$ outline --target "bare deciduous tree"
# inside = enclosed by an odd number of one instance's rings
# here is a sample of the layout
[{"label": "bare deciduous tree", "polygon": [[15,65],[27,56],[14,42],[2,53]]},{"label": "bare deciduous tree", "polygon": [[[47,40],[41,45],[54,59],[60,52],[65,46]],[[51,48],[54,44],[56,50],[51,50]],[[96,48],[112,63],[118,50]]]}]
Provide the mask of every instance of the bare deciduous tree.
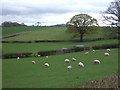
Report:
[{"label": "bare deciduous tree", "polygon": [[109,22],[111,26],[115,26],[119,28],[120,28],[120,0],[116,0],[113,2],[111,2],[111,4],[108,8],[103,14],[104,20],[108,21]]}]

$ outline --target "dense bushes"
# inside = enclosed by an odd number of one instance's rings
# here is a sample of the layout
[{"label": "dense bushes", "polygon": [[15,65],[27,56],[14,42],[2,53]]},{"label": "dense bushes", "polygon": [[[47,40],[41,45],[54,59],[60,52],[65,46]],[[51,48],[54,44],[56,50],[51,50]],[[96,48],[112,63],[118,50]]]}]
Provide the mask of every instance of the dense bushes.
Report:
[{"label": "dense bushes", "polygon": [[120,46],[119,44],[108,44],[106,45],[100,45],[92,46],[93,49],[101,49],[114,48],[119,48]]},{"label": "dense bushes", "polygon": [[44,56],[50,55],[54,55],[59,52],[58,51],[58,50],[54,50],[50,51],[42,51],[38,52],[39,55]]},{"label": "dense bushes", "polygon": [[10,53],[2,54],[2,58],[11,58],[24,57],[31,57],[32,55],[32,53],[30,52],[26,52],[22,53]]}]

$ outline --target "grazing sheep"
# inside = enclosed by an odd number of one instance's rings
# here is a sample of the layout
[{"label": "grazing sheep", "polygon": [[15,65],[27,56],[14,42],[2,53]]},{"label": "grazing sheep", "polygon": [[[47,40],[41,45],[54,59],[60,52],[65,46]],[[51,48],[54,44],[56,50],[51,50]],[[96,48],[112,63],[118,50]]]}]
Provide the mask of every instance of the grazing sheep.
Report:
[{"label": "grazing sheep", "polygon": [[48,58],[48,56],[45,57]]},{"label": "grazing sheep", "polygon": [[105,56],[109,56],[111,54],[107,53],[104,53]]},{"label": "grazing sheep", "polygon": [[69,70],[72,69],[72,66],[67,66],[68,71]]},{"label": "grazing sheep", "polygon": [[97,64],[98,64],[102,63],[100,61],[96,59],[97,60],[92,61]]},{"label": "grazing sheep", "polygon": [[49,64],[47,63],[45,63],[44,66],[49,67]]},{"label": "grazing sheep", "polygon": [[88,55],[89,52],[85,52],[85,55]]},{"label": "grazing sheep", "polygon": [[94,48],[92,51],[95,52]]},{"label": "grazing sheep", "polygon": [[20,59],[18,56],[17,59]]},{"label": "grazing sheep", "polygon": [[84,67],[84,65],[81,61],[80,63],[79,61],[78,66],[83,67]]},{"label": "grazing sheep", "polygon": [[74,58],[72,58],[72,61],[76,61],[76,59]]},{"label": "grazing sheep", "polygon": [[38,55],[39,58],[41,55]]},{"label": "grazing sheep", "polygon": [[64,59],[66,60],[64,61],[69,63],[71,61],[68,59]]},{"label": "grazing sheep", "polygon": [[33,61],[31,62],[34,64],[37,62]]},{"label": "grazing sheep", "polygon": [[110,49],[106,49],[108,51],[112,51]]}]

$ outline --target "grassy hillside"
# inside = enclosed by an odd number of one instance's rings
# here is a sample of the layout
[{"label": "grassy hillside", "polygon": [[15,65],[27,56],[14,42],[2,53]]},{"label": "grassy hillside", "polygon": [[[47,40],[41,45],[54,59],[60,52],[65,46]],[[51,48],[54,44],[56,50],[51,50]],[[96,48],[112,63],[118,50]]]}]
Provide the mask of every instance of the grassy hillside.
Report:
[{"label": "grassy hillside", "polygon": [[[4,39],[2,40],[7,41],[27,41],[42,40],[70,40],[74,38],[71,38],[73,35],[74,34],[66,33],[66,29],[68,28],[64,27],[34,27],[30,26],[32,27],[3,27],[3,33],[2,31],[3,36],[14,34],[19,33],[21,34],[18,36],[13,37]],[[84,39],[88,39],[103,38],[107,38],[117,36],[113,34],[112,33],[109,27],[101,27],[101,30],[100,28],[99,33],[88,35],[84,36]],[[79,39],[79,37],[75,38],[73,39]],[[117,28],[113,28],[111,29],[115,29]]]},{"label": "grassy hillside", "polygon": [[113,44],[118,43],[118,40],[113,40],[115,39],[111,40],[104,40],[100,41],[86,42],[78,43],[80,42],[55,42],[57,43],[52,42],[40,43],[3,43],[2,48],[3,46],[3,53],[8,53],[23,52],[36,52],[41,51],[54,50],[64,48],[70,48],[76,45],[84,45],[88,46],[95,45],[110,44]]},{"label": "grassy hillside", "polygon": [[[40,30],[36,30],[32,29],[35,27],[33,27],[31,28],[32,32],[22,33],[18,36],[13,37],[4,39],[2,40],[7,41],[27,41],[42,40],[69,40],[74,39],[70,37],[74,36],[72,35],[74,34],[68,33],[66,33],[66,29],[68,28],[64,27],[51,27],[47,28],[45,27],[41,28],[43,27],[39,28],[41,27],[36,28]],[[99,33],[85,36],[84,38],[86,39],[87,38],[91,39],[98,38],[102,38],[103,36],[102,30],[100,30]],[[74,38],[75,39],[79,39],[79,36],[78,38]],[[21,32],[25,30],[20,30]]]},{"label": "grassy hillside", "polygon": [[[102,78],[110,76],[118,71],[118,49],[112,49],[110,52],[110,56],[104,56],[104,54],[105,50],[98,50],[94,53],[95,52],[90,52],[87,56],[82,52],[72,53],[59,55],[51,56],[47,59],[45,57],[37,58],[23,58],[19,60],[13,59],[3,59],[3,88],[68,88],[73,87],[84,84],[84,83],[95,80],[102,79]],[[63,61],[67,58],[71,60],[72,57],[76,57],[74,58],[78,59],[74,62],[66,63]],[[83,68],[78,67],[78,62],[80,62],[80,61],[84,63],[85,67]],[[99,59],[101,62],[101,64],[94,64],[93,61],[95,59]],[[47,62],[51,65],[48,68],[43,65],[46,61]],[[67,65],[72,65],[73,68],[70,70],[67,69]],[[34,60],[36,61],[36,64],[32,64],[31,61]]]},{"label": "grassy hillside", "polygon": [[70,40],[71,38],[71,34],[67,34],[66,32],[66,28],[64,27],[49,27],[51,28],[47,28],[43,30],[43,28],[41,32],[41,30],[38,30],[26,33],[22,33],[22,34],[18,36],[5,39],[2,40],[6,41],[4,40],[11,41],[26,41],[41,40]]},{"label": "grassy hillside", "polygon": [[28,26],[30,27],[26,26],[28,27],[2,27],[2,36],[5,36],[17,33],[29,31],[40,30],[45,29],[50,27],[36,27]]}]

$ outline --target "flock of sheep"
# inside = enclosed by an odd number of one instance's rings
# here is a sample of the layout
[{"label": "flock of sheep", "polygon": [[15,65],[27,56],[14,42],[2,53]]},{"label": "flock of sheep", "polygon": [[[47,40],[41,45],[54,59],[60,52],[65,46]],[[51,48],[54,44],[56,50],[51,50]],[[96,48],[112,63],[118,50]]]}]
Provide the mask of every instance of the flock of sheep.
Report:
[{"label": "flock of sheep", "polygon": [[[96,60],[93,61],[94,63],[99,64],[101,63],[101,61],[96,59]],[[78,66],[83,67],[84,67],[84,65],[81,61],[80,63],[79,61]],[[69,59],[65,59],[65,62],[69,63],[71,61]],[[68,68],[66,69],[71,69],[73,67],[70,65],[66,67]],[[110,54],[106,52],[104,54],[105,56],[109,56]],[[72,58],[72,61],[76,61],[76,59],[74,58]],[[106,49],[106,51],[110,51],[110,49]],[[86,56],[89,52],[85,52]],[[95,52],[94,48],[92,51]]]},{"label": "flock of sheep", "polygon": [[[102,63],[100,62],[102,61],[95,59],[97,60],[93,60],[93,63],[98,64]],[[81,61],[80,63],[79,61],[78,66],[83,67],[84,67],[84,65]],[[70,60],[69,59],[65,59],[64,62],[66,63],[70,63]],[[45,64],[44,62],[44,66],[49,67],[50,65],[50,64],[46,62]],[[72,69],[72,66],[70,65],[68,66],[67,67],[68,70]],[[105,56],[109,56],[110,54],[107,52],[104,53]],[[31,60],[32,64],[36,64],[36,61],[32,61]],[[72,61],[76,61],[76,58],[72,58]],[[85,52],[85,55],[88,55],[89,53],[90,52]],[[110,49],[106,49],[106,51],[112,51]],[[18,61],[20,58],[21,57],[17,57]],[[47,59],[48,57],[49,56],[44,57]],[[92,51],[95,52],[94,48]],[[37,56],[40,57],[40,55]]]}]

